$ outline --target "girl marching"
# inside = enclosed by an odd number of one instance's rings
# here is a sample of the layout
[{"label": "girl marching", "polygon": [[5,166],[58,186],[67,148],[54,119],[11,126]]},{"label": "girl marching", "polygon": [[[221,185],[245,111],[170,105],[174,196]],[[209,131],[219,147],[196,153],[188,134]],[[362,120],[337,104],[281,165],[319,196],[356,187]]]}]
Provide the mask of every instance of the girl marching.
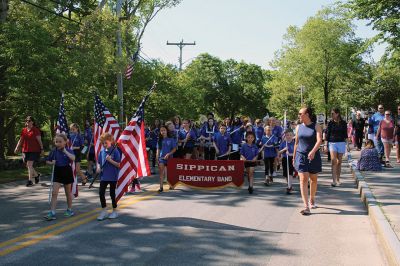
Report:
[{"label": "girl marching", "polygon": [[80,166],[81,164],[81,149],[84,144],[84,141],[81,134],[80,133],[80,129],[78,125],[79,124],[73,123],[70,126],[70,137],[71,147],[74,152],[75,156],[75,160],[76,172],[81,178],[83,187],[87,182],[87,178],[83,173]]},{"label": "girl marching", "polygon": [[166,126],[161,126],[160,129],[160,134],[159,139],[157,145],[157,160],[159,165],[160,183],[160,188],[157,192],[163,192],[163,188],[164,176],[165,178],[167,174],[167,170],[166,168],[168,161],[172,157],[175,152],[177,148],[177,143],[175,138],[171,138],[171,135],[170,135]]},{"label": "girl marching", "polygon": [[271,183],[273,182],[274,164],[275,159],[277,156],[277,152],[278,138],[274,135],[272,133],[271,127],[266,125],[265,130],[265,136],[263,136],[261,144],[262,143],[264,150],[264,154],[265,176],[265,180],[264,184],[267,186]]},{"label": "girl marching", "polygon": [[75,161],[75,156],[73,151],[66,146],[68,139],[64,134],[56,134],[54,141],[56,147],[49,155],[46,161],[47,164],[54,165],[52,180],[52,189],[50,205],[50,210],[44,218],[49,221],[56,219],[56,209],[58,193],[61,185],[65,185],[64,186],[67,202],[67,209],[63,216],[70,217],[74,215],[74,213],[72,210],[72,200],[71,185],[74,181],[72,169],[70,165],[71,161]]},{"label": "girl marching", "polygon": [[201,133],[200,139],[204,144],[204,159],[207,160],[214,160],[215,158],[215,153],[216,151],[213,144],[214,136],[214,135],[217,131],[217,128],[214,119],[210,117],[207,124],[203,126]]},{"label": "girl marching", "polygon": [[248,190],[249,194],[252,194],[254,190],[253,188],[254,182],[254,173],[255,167],[257,163],[258,152],[258,148],[256,144],[255,143],[255,136],[253,132],[248,132],[246,136],[246,143],[242,145],[241,152],[240,151],[241,156],[241,160],[245,160],[245,169],[247,173],[249,185]]},{"label": "girl marching", "polygon": [[191,159],[193,152],[195,144],[195,140],[197,139],[196,133],[190,125],[190,121],[186,119],[182,121],[182,128],[179,132],[179,142],[181,146],[182,151],[181,156],[185,159]]},{"label": "girl marching", "polygon": [[[116,148],[115,143],[113,136],[109,133],[103,133],[100,138],[100,140],[104,148],[99,153],[96,172],[100,175],[100,185],[99,194],[102,210],[97,219],[97,220],[101,221],[107,218],[114,219],[118,217],[116,209],[117,208],[116,197],[115,193],[119,172],[121,157],[119,150]],[[106,201],[105,196],[105,192],[108,185],[110,186],[110,195],[112,203],[113,212],[108,216]]]},{"label": "girl marching", "polygon": [[293,161],[293,156],[294,146],[295,142],[293,137],[294,137],[292,130],[288,129],[284,132],[285,140],[280,144],[279,149],[279,155],[282,155],[282,160],[283,176],[286,178],[287,182],[287,187],[286,192],[287,194],[291,194],[293,190],[292,184],[293,182],[293,175],[294,169],[292,161]]},{"label": "girl marching", "polygon": [[219,128],[219,133],[218,131],[215,135],[214,142],[214,147],[216,151],[218,161],[219,160],[228,160],[229,158],[230,153],[231,149],[231,144],[230,146],[231,140],[229,135],[227,132],[227,128],[225,124],[221,124]]}]

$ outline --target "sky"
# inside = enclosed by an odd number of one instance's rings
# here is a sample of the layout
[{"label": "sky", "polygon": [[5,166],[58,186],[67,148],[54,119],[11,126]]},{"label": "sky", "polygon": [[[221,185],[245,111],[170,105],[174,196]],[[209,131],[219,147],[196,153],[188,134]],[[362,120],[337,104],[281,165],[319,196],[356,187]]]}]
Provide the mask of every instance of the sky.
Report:
[{"label": "sky", "polygon": [[[283,36],[290,25],[302,26],[310,16],[316,15],[317,11],[336,2],[333,0],[184,0],[178,6],[161,11],[148,26],[142,41],[142,57],[159,59],[166,63],[178,65],[179,50],[178,46],[166,46],[167,41],[179,43],[182,39],[186,42],[196,42],[196,46],[186,46],[183,50],[183,61],[185,66],[198,55],[202,53],[208,53],[224,60],[232,58],[236,60],[257,64],[269,70],[269,62],[274,58],[274,52],[281,48],[283,40]],[[366,21],[356,21],[357,28],[356,33],[358,37],[364,38],[373,37],[376,33],[370,27],[366,26]],[[385,45],[378,45],[374,50],[372,57],[376,62],[383,54]]]}]

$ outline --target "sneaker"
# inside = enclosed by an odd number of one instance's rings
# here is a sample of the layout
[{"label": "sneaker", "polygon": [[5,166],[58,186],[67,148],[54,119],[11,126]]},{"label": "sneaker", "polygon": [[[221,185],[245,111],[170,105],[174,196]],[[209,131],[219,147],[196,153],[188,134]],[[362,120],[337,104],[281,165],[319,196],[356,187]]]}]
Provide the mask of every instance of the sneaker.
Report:
[{"label": "sneaker", "polygon": [[28,180],[26,186],[29,187],[33,186],[33,182],[29,180],[29,182]]},{"label": "sneaker", "polygon": [[277,175],[276,171],[274,171],[272,175],[272,177],[276,177]]},{"label": "sneaker", "polygon": [[136,190],[138,193],[142,192],[141,188],[137,186],[136,185]]},{"label": "sneaker", "polygon": [[269,186],[270,184],[269,178],[267,177],[264,182],[265,187],[266,186]]},{"label": "sneaker", "polygon": [[288,195],[292,193],[293,192],[293,188],[291,186],[290,188],[286,188],[286,194],[288,194]]},{"label": "sneaker", "polygon": [[108,217],[110,219],[115,219],[119,216],[118,215],[117,211],[113,211]]},{"label": "sneaker", "polygon": [[129,189],[128,194],[133,194],[137,191],[135,191],[135,187],[133,185],[130,190]]},{"label": "sneaker", "polygon": [[38,184],[39,183],[41,174],[38,174],[35,178],[35,184]]},{"label": "sneaker", "polygon": [[44,216],[44,219],[48,221],[55,220],[56,220],[56,218],[55,213],[54,213],[51,211],[50,210],[46,216]]},{"label": "sneaker", "polygon": [[158,191],[159,193],[163,192],[163,188],[160,188]]},{"label": "sneaker", "polygon": [[98,221],[102,221],[106,219],[107,219],[108,215],[108,212],[105,210],[103,210],[103,212],[102,210],[97,218]]},{"label": "sneaker", "polygon": [[70,209],[67,209],[65,213],[64,214],[65,217],[70,217],[74,216],[75,213]]}]

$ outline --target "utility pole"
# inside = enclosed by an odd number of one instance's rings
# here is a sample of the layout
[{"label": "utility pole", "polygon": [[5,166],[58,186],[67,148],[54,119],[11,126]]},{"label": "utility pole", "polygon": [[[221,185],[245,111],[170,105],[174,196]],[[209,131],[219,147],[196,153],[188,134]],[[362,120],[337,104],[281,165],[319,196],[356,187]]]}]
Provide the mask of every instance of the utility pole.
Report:
[{"label": "utility pole", "polygon": [[[124,122],[123,95],[123,81],[122,74],[121,70],[118,70],[117,77],[117,94],[119,105],[120,105],[118,119],[120,124]],[[121,26],[120,22],[122,5],[122,0],[117,0],[116,9],[116,14],[118,19],[117,40],[117,58],[121,59],[122,55],[122,43],[121,30]],[[117,60],[118,63],[121,60]]]},{"label": "utility pole", "polygon": [[180,72],[182,70],[183,62],[182,54],[183,48],[184,47],[187,45],[196,45],[196,42],[190,43],[185,43],[182,38],[181,42],[177,43],[171,43],[167,41],[167,45],[174,45],[178,46],[180,50],[179,63],[179,68]]}]

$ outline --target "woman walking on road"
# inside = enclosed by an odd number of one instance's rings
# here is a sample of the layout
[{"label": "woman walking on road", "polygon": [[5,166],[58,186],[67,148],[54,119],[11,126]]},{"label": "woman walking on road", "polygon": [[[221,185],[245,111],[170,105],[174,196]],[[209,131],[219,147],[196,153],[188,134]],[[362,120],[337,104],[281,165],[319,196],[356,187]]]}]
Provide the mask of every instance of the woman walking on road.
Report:
[{"label": "woman walking on road", "polygon": [[[305,207],[300,213],[303,215],[311,215],[310,208],[314,209],[316,207],[315,197],[317,189],[317,181],[318,173],[322,171],[322,163],[319,149],[322,142],[322,129],[316,122],[316,117],[311,108],[305,107],[300,110],[298,114],[301,122],[301,124],[297,126],[294,151],[294,167],[298,172],[300,179],[300,187],[302,199]],[[310,201],[308,201],[308,182],[310,178]]]},{"label": "woman walking on road", "polygon": [[[329,151],[331,156],[332,176],[333,181],[331,185],[333,187],[340,185],[340,180],[342,160],[343,156],[346,151],[346,141],[348,136],[347,133],[347,124],[342,118],[340,114],[340,110],[337,108],[333,108],[331,113],[332,119],[328,124],[326,134],[326,139],[328,143],[329,147]],[[347,149],[349,149],[348,144],[347,145]]]},{"label": "woman walking on road", "polygon": [[40,130],[36,126],[33,117],[28,116],[25,121],[25,128],[22,129],[20,138],[14,152],[16,155],[20,150],[22,146],[23,160],[27,167],[28,171],[28,180],[26,186],[33,186],[32,178],[36,179],[35,180],[35,184],[39,183],[40,174],[35,171],[34,166],[34,162],[39,160],[41,154],[43,154],[43,146],[41,138],[41,134]]}]

